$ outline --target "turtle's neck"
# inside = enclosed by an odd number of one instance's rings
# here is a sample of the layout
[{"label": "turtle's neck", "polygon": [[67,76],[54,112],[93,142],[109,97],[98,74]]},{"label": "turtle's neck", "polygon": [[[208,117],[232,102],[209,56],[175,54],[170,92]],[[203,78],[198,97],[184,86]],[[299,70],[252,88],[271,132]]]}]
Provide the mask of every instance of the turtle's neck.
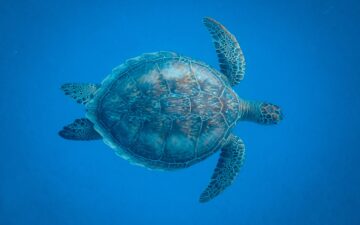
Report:
[{"label": "turtle's neck", "polygon": [[258,102],[254,101],[249,101],[242,99],[240,99],[239,109],[240,113],[238,120],[239,121],[256,121],[256,120],[258,116]]}]

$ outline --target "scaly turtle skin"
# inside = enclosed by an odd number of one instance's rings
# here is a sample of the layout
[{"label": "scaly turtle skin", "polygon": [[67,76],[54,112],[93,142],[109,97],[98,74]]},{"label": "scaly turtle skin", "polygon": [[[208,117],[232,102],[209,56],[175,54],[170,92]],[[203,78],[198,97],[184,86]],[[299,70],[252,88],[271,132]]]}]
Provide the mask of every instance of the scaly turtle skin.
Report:
[{"label": "scaly turtle skin", "polygon": [[120,156],[135,164],[158,170],[171,170],[188,167],[208,157],[220,149],[222,150],[219,161],[209,185],[200,198],[200,202],[205,202],[215,197],[231,184],[243,163],[245,150],[242,140],[231,133],[232,129],[239,120],[249,120],[264,124],[273,124],[279,122],[282,117],[279,107],[269,103],[251,102],[240,99],[234,91],[232,87],[240,82],[243,78],[245,70],[245,61],[239,45],[234,36],[228,32],[224,26],[212,19],[206,17],[203,22],[211,33],[219,59],[221,72],[217,71],[205,63],[171,52],[158,52],[145,54],[128,60],[123,64],[114,69],[110,75],[105,78],[101,85],[91,84],[63,84],[62,89],[78,102],[85,105],[87,111],[86,118],[77,120],[60,131],[60,135],[66,139],[79,140],[93,140],[102,139]]}]

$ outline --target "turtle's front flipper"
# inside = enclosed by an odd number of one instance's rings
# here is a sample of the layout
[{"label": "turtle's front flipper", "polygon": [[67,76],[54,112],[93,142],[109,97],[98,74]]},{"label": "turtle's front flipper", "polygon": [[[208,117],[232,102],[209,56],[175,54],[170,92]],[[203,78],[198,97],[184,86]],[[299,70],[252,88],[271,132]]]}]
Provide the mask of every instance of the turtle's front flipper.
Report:
[{"label": "turtle's front flipper", "polygon": [[222,25],[218,22],[211,18],[206,17],[203,21],[205,25],[209,31],[211,35],[213,40],[220,65],[221,71],[227,77],[230,82],[231,86],[237,85],[244,77],[245,69],[245,59],[242,51],[235,37]]},{"label": "turtle's front flipper", "polygon": [[94,124],[89,120],[85,118],[80,118],[82,119],[77,119],[72,123],[64,127],[59,133],[60,136],[66,139],[75,140],[95,140],[102,139],[102,137],[96,132],[94,128]]},{"label": "turtle's front flipper", "polygon": [[244,158],[245,154],[245,150],[244,145],[241,139],[231,134],[227,140],[227,144],[223,148],[215,170],[212,176],[211,181],[205,191],[201,194],[200,198],[200,202],[206,202],[212,199],[218,195],[227,187],[231,185],[234,179],[238,173],[243,163]]},{"label": "turtle's front flipper", "polygon": [[66,83],[61,86],[61,89],[64,91],[65,95],[68,95],[72,98],[78,103],[86,105],[93,97],[96,90],[101,86],[96,84],[76,83]]}]

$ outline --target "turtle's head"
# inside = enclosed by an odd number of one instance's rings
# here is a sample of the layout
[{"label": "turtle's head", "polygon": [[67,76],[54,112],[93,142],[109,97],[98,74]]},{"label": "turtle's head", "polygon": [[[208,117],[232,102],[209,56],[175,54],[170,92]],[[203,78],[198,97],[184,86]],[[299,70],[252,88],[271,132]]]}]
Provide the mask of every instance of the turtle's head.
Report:
[{"label": "turtle's head", "polygon": [[240,105],[240,109],[239,109],[241,113],[240,120],[251,121],[266,125],[277,124],[283,119],[283,115],[281,110],[279,106],[269,103],[264,102],[248,101],[242,101]]}]

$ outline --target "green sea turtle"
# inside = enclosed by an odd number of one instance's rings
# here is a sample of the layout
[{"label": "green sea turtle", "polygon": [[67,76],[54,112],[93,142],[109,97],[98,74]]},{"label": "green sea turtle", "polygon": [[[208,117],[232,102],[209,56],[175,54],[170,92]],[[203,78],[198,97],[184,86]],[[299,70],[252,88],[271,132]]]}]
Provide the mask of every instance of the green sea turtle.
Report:
[{"label": "green sea turtle", "polygon": [[112,70],[111,74],[107,76],[101,84],[83,84],[69,83],[62,85],[62,90],[78,102],[85,105],[86,111],[86,118],[78,119],[63,128],[59,133],[64,139],[81,140],[96,140],[101,139],[114,150],[120,156],[134,164],[140,165],[151,169],[166,170],[173,170],[188,167],[205,159],[221,149],[220,157],[209,184],[200,197],[200,202],[205,202],[211,200],[231,184],[238,173],[243,163],[245,152],[243,141],[231,131],[237,123],[244,120],[256,122],[262,124],[276,124],[283,118],[279,106],[268,103],[242,100],[234,91],[232,87],[238,84],[243,78],[245,70],[245,62],[243,53],[236,39],[223,25],[211,18],[204,18],[204,23],[211,35],[215,46],[220,65],[220,72],[205,63],[171,52],[164,51],[145,54],[128,60],[124,63]]}]

